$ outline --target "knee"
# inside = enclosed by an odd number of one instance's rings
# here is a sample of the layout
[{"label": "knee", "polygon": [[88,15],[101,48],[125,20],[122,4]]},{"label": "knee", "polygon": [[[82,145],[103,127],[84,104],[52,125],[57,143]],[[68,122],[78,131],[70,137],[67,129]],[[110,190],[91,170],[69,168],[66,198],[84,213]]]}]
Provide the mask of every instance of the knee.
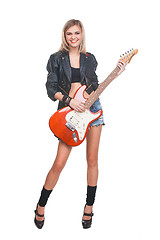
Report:
[{"label": "knee", "polygon": [[60,162],[54,162],[53,167],[52,165],[51,171],[55,173],[60,174],[64,167],[64,164]]},{"label": "knee", "polygon": [[93,168],[98,168],[98,157],[94,156],[91,156],[87,157],[87,163],[88,167]]}]

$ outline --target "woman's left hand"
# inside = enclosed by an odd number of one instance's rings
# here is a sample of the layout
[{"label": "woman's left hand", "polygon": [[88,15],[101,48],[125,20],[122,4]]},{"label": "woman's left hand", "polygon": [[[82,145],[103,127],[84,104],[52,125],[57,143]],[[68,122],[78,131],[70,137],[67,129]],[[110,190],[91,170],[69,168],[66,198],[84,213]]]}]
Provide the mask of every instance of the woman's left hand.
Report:
[{"label": "woman's left hand", "polygon": [[125,63],[119,60],[117,64],[117,67],[121,68],[120,69],[120,70],[119,74],[123,72],[125,69],[126,64],[127,66],[127,62]]}]

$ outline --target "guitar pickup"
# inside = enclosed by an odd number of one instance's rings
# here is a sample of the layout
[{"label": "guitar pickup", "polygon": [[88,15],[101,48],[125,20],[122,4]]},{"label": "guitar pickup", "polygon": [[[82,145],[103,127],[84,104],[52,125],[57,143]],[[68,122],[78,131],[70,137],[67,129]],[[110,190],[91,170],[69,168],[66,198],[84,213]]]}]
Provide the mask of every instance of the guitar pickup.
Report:
[{"label": "guitar pickup", "polygon": [[69,120],[70,122],[70,123],[76,126],[77,126],[79,122],[73,115],[72,118],[71,116]]}]

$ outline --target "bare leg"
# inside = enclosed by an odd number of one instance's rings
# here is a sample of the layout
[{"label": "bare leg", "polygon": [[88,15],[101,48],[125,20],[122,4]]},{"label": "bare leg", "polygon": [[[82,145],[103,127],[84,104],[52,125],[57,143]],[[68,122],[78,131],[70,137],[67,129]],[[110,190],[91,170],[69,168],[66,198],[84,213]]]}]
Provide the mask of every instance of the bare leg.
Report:
[{"label": "bare leg", "polygon": [[[87,166],[88,164],[87,173],[87,184],[90,186],[95,186],[97,185],[98,175],[98,152],[100,139],[102,127],[102,125],[98,126],[94,126],[88,131],[86,139],[87,141]],[[86,205],[85,210],[86,213],[91,213],[93,206],[90,206]],[[83,216],[84,221],[85,220],[88,220],[92,217],[87,216]]]},{"label": "bare leg", "polygon": [[[44,185],[45,189],[50,190],[52,190],[55,186],[59,178],[60,174],[66,163],[72,148],[73,147],[69,146],[61,141],[59,141],[59,143],[56,157],[52,167],[48,173],[46,180]],[[44,214],[44,207],[40,207],[38,204],[38,213],[42,215]],[[42,221],[44,218],[36,216],[36,219],[40,221]]]},{"label": "bare leg", "polygon": [[49,190],[53,189],[57,182],[61,172],[64,167],[66,163],[72,148],[72,147],[66,144],[61,141],[60,141],[58,146],[57,155],[53,165],[48,174],[45,182],[44,187],[48,190]]}]

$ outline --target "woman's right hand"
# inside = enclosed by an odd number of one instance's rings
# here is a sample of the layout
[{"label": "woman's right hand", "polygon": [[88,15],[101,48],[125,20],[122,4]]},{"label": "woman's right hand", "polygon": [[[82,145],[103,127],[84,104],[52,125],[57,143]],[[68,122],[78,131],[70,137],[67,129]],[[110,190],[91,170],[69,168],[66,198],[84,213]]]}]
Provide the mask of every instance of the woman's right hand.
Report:
[{"label": "woman's right hand", "polygon": [[71,99],[70,104],[69,102],[69,106],[73,109],[78,112],[82,112],[85,111],[85,102],[74,99]]}]

